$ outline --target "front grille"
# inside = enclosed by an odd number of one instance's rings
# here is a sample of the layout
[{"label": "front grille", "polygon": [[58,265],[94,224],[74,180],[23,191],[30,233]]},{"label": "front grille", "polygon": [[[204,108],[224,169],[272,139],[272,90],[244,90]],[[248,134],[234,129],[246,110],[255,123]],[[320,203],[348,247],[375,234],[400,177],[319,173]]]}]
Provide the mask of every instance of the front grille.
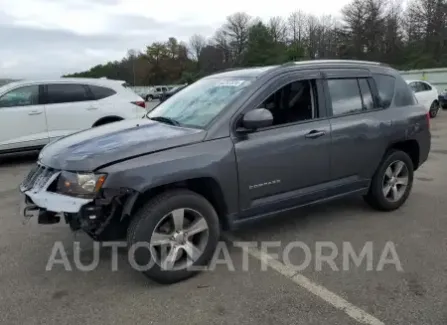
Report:
[{"label": "front grille", "polygon": [[35,191],[42,189],[46,184],[51,177],[57,172],[56,170],[46,166],[39,164],[35,165],[22,183],[21,186],[22,191],[34,190]]}]

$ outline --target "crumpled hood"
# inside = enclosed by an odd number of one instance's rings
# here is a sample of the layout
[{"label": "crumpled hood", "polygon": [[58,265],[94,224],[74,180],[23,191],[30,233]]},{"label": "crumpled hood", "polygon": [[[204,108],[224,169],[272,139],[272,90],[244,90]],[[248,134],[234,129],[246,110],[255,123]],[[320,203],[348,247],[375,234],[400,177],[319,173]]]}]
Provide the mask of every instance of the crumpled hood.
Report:
[{"label": "crumpled hood", "polygon": [[62,138],[47,145],[41,152],[39,156],[39,161],[44,164],[53,168],[71,171],[93,171],[103,165],[152,152],[203,141],[206,132],[198,129],[184,128],[165,124],[147,119],[127,120],[112,123],[82,131]]}]

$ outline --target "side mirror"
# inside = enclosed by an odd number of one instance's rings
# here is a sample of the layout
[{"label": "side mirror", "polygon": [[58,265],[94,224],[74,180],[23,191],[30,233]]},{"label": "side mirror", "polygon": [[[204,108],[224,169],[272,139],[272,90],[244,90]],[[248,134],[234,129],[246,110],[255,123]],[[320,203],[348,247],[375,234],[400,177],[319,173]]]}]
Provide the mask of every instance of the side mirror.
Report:
[{"label": "side mirror", "polygon": [[253,131],[259,128],[267,127],[272,125],[273,121],[273,116],[270,111],[264,108],[258,108],[252,110],[248,112],[243,116],[242,123],[243,128],[247,130]]}]

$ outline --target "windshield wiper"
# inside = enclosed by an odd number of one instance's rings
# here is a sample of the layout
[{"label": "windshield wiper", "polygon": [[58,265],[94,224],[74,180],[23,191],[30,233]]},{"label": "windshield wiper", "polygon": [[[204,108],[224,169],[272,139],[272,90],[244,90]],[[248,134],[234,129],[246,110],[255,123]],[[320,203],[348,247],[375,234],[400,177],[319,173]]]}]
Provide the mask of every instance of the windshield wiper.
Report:
[{"label": "windshield wiper", "polygon": [[175,126],[179,126],[181,125],[180,122],[177,121],[173,119],[166,117],[160,116],[157,116],[153,117],[147,117],[152,120],[157,121],[164,123],[170,124]]}]

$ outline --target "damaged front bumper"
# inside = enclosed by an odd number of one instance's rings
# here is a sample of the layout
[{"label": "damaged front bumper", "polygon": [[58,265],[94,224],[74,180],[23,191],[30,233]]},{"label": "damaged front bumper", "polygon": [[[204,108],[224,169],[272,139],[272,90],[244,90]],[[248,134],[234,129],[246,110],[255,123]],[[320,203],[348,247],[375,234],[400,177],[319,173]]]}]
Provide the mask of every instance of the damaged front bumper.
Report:
[{"label": "damaged front bumper", "polygon": [[26,186],[26,182],[22,183],[20,187],[21,196],[20,207],[20,215],[27,219],[32,218],[37,218],[39,223],[47,224],[59,222],[61,216],[65,214],[76,214],[80,212],[82,207],[94,201],[91,199],[87,199],[68,196],[48,191],[48,187],[56,180],[60,173],[61,172],[55,172],[48,177],[44,174],[36,178],[30,186]]},{"label": "damaged front bumper", "polygon": [[102,189],[95,198],[82,198],[70,196],[64,194],[56,193],[53,186],[57,180],[61,172],[41,165],[38,165],[27,177],[20,186],[21,197],[20,208],[20,215],[28,220],[32,218],[40,224],[51,224],[58,223],[62,217],[72,230],[83,230],[96,239],[102,236],[108,226],[119,223],[123,220],[123,211],[125,211],[125,203],[129,197],[133,197],[134,191],[126,189]]}]

